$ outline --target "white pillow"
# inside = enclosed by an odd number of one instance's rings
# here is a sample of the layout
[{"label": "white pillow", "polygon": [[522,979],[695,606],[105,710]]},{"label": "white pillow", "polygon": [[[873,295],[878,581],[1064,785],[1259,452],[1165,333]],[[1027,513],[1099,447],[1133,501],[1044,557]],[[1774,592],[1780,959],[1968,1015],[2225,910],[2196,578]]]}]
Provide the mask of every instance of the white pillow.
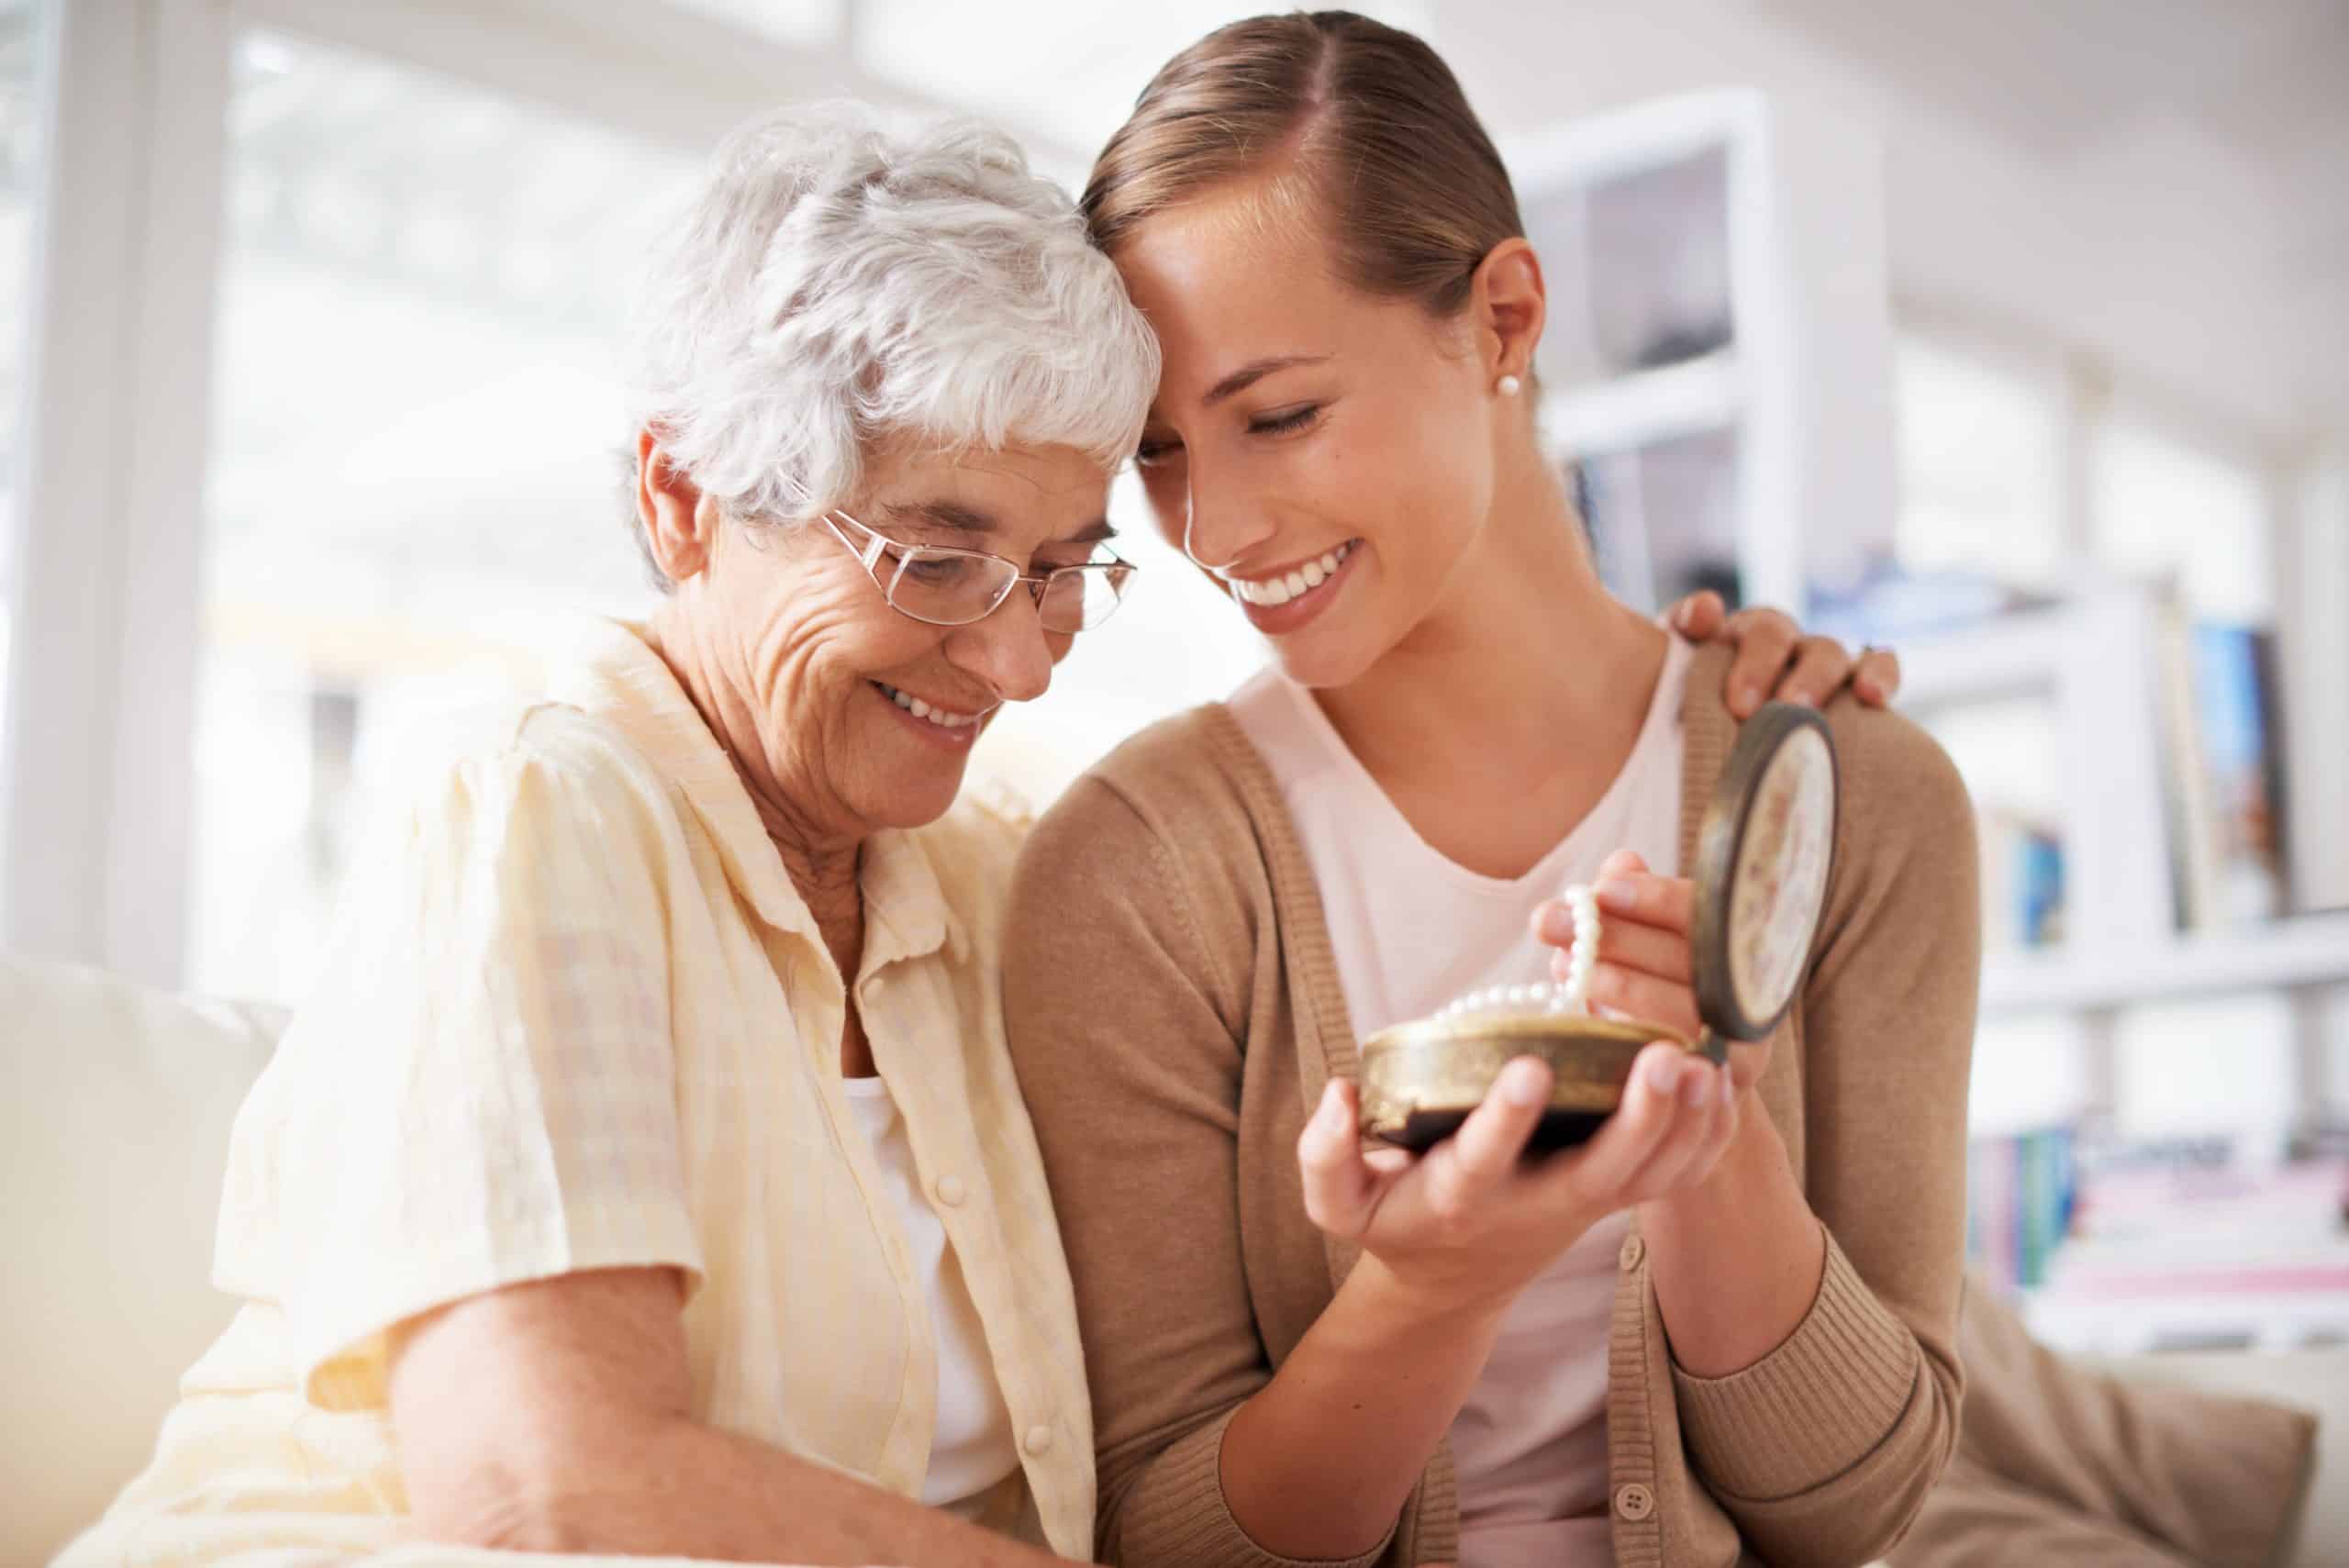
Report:
[{"label": "white pillow", "polygon": [[229,1127],[284,1022],[284,1008],[187,1000],[87,969],[0,956],[0,1237],[7,1262],[0,1275],[0,1384],[10,1401],[0,1442],[0,1562],[45,1562],[146,1463],[181,1375],[230,1318],[232,1303],[209,1286],[211,1254]]}]

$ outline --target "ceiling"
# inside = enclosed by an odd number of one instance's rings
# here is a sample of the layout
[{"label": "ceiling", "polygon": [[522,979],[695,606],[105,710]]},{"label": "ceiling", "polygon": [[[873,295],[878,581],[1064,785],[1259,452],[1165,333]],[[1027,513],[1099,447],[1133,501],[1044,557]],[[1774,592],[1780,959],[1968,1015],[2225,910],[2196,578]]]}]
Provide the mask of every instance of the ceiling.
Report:
[{"label": "ceiling", "polygon": [[2073,206],[2079,222],[2100,224],[2111,244],[2146,255],[2202,251],[2222,279],[2218,307],[2258,306],[2304,416],[2349,423],[2349,2],[2325,0],[1967,0],[1966,5],[1887,4],[1883,0],[1753,0],[1754,8],[1797,36],[1865,71],[1886,87],[2000,145]]}]

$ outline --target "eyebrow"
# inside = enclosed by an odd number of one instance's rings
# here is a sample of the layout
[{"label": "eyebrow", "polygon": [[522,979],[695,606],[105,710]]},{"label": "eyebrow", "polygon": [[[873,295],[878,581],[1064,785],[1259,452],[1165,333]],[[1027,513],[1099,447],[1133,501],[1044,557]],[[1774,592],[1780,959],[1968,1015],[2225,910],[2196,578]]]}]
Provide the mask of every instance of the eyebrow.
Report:
[{"label": "eyebrow", "polygon": [[1290,355],[1264,358],[1252,361],[1226,375],[1207,392],[1201,400],[1202,406],[1211,406],[1237,394],[1269,375],[1288,368],[1327,362],[1330,355]]},{"label": "eyebrow", "polygon": [[[886,506],[893,527],[910,527],[964,534],[984,539],[999,532],[999,521],[992,513],[961,503],[942,498]],[[1045,540],[1046,545],[1103,542],[1117,537],[1117,530],[1105,515],[1096,517],[1071,535]]]}]

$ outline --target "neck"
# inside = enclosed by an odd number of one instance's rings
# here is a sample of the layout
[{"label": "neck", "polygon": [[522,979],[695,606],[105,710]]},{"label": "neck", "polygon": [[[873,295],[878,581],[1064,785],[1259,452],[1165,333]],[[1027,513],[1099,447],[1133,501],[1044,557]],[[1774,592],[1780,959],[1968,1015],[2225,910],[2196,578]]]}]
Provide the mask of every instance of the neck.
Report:
[{"label": "neck", "polygon": [[695,635],[695,617],[678,612],[674,597],[659,606],[645,628],[647,641],[672,672],[732,763],[794,886],[808,908],[844,982],[853,984],[863,951],[863,904],[858,877],[863,835],[829,827],[801,802],[808,792],[787,789],[765,743],[759,706],[749,697],[747,684],[732,675],[705,639]]},{"label": "neck", "polygon": [[[1501,791],[1553,789],[1565,774],[1571,798],[1595,800],[1628,752],[1648,707],[1667,641],[1662,630],[1609,595],[1598,579],[1579,519],[1548,467],[1536,462],[1504,490],[1427,617],[1355,683],[1315,695],[1351,750],[1381,782],[1446,779]],[[1562,735],[1588,742],[1561,748]]]}]

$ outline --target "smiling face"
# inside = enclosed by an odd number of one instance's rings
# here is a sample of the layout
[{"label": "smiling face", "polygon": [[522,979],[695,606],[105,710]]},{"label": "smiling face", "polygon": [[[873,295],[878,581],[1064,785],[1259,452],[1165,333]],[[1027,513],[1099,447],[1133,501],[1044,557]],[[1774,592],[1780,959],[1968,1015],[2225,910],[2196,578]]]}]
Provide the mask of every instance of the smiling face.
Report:
[{"label": "smiling face", "polygon": [[1132,295],[1159,335],[1164,370],[1137,458],[1155,518],[1166,537],[1208,568],[1274,648],[1286,673],[1307,686],[1341,686],[1357,679],[1424,622],[1441,602],[1493,508],[1501,448],[1488,352],[1467,318],[1441,321],[1412,299],[1377,296],[1343,283],[1317,226],[1269,179],[1232,183],[1142,222],[1114,255]]},{"label": "smiling face", "polygon": [[[689,497],[707,555],[662,562],[677,585],[656,623],[672,659],[690,658],[718,730],[765,805],[781,808],[809,830],[844,839],[933,821],[952,805],[973,745],[1001,704],[1041,696],[1074,638],[1045,631],[1024,584],[980,621],[952,628],[925,624],[894,609],[859,556],[872,542],[853,526],[842,525],[848,544],[819,518],[782,532],[716,520],[708,500]],[[869,465],[869,482],[842,512],[896,543],[975,550],[1008,558],[1030,575],[1088,560],[1111,530],[1104,517],[1109,476],[1093,457],[1067,447],[1019,445],[953,455],[882,454]],[[898,557],[884,545],[876,563],[885,582],[894,575]],[[653,549],[663,550],[662,528],[654,527]]]}]

